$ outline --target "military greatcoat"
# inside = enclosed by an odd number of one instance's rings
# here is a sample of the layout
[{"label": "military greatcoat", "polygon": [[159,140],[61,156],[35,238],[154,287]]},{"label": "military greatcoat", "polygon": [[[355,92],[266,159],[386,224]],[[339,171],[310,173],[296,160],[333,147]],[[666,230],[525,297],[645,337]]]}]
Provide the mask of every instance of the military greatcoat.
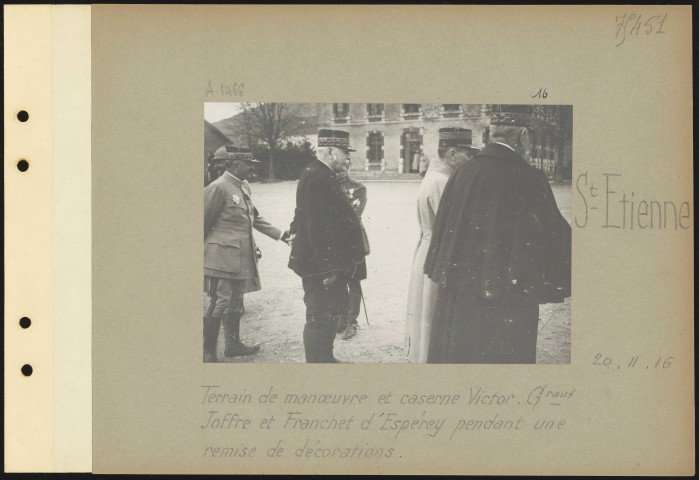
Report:
[{"label": "military greatcoat", "polygon": [[425,265],[424,272],[440,286],[428,353],[428,363],[534,363],[536,356],[538,304],[559,303],[570,296],[571,278],[571,228],[558,209],[552,190],[543,172],[534,167],[507,145],[494,143],[489,145],[470,161],[464,164],[451,176],[442,196]]},{"label": "military greatcoat", "polygon": [[347,200],[335,173],[326,165],[316,159],[305,169],[299,181],[297,189],[295,217],[290,230],[295,236],[288,265],[298,276],[305,277],[319,275],[329,275],[334,272],[341,272],[345,277],[360,280],[366,278],[366,268],[363,261],[365,253],[360,219]]}]

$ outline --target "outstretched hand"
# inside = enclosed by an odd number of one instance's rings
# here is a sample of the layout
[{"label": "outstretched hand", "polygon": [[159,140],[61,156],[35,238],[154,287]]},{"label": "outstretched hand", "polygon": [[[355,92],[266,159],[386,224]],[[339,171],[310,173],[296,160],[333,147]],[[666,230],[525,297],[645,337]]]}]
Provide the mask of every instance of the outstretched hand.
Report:
[{"label": "outstretched hand", "polygon": [[285,231],[281,236],[281,240],[285,243],[290,247],[294,246],[293,245],[293,241],[295,237],[295,234],[290,234],[289,231]]}]

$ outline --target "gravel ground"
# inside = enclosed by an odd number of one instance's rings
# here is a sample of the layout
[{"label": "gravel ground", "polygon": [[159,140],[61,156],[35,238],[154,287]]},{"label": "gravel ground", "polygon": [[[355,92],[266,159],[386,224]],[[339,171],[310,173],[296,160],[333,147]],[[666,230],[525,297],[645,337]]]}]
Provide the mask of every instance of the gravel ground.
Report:
[{"label": "gravel ground", "polygon": [[[363,308],[359,318],[360,329],[355,337],[344,341],[338,336],[335,342],[335,356],[340,360],[355,363],[406,363],[403,346],[408,279],[413,254],[419,235],[416,217],[415,200],[419,186],[418,182],[377,182],[367,182],[368,201],[363,220],[371,245],[371,254],[367,257],[368,279],[362,282],[369,320],[368,325]],[[219,357],[221,361],[242,363],[288,363],[305,361],[302,339],[302,331],[305,320],[305,309],[302,299],[303,293],[300,278],[287,268],[289,249],[284,243],[274,241],[255,231],[257,243],[263,253],[259,266],[263,290],[246,295],[246,311],[241,324],[241,337],[245,343],[261,343],[261,351],[254,356],[229,359],[223,357],[223,331],[219,337]],[[570,364],[570,298],[565,303],[542,305],[540,309],[539,337],[537,344],[537,364]],[[293,216],[296,182],[252,184],[253,199],[261,215],[281,229],[286,229]],[[552,185],[559,208],[566,219],[571,221],[571,185]]]}]

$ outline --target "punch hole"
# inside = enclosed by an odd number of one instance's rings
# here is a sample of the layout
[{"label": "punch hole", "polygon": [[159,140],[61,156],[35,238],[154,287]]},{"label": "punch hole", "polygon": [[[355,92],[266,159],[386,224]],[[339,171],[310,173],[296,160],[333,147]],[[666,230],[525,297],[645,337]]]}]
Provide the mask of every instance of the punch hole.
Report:
[{"label": "punch hole", "polygon": [[17,167],[20,172],[25,172],[28,170],[29,166],[29,162],[24,159],[22,159],[17,163]]},{"label": "punch hole", "polygon": [[25,122],[29,119],[29,115],[27,111],[23,110],[22,110],[17,113],[17,119],[21,122]]},{"label": "punch hole", "polygon": [[19,326],[20,324],[21,328],[26,329],[30,327],[31,326],[31,322],[30,318],[26,317],[22,317],[19,321]]},{"label": "punch hole", "polygon": [[26,364],[21,367],[21,371],[24,376],[31,376],[33,372],[33,368],[28,364]]}]

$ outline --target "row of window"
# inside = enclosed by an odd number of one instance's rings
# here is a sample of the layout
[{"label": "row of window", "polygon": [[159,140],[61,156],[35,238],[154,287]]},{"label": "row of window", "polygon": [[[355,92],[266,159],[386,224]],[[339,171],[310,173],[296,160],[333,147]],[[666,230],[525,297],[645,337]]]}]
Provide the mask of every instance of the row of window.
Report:
[{"label": "row of window", "polygon": [[[366,113],[369,121],[379,121],[384,114],[384,103],[366,103]],[[333,103],[333,115],[336,122],[341,121],[346,121],[349,117],[349,103]],[[460,104],[442,104],[440,111],[446,117],[459,115],[462,109]],[[402,104],[402,114],[407,117],[419,116],[421,112],[421,104]]]},{"label": "row of window", "polygon": [[[381,132],[372,132],[367,135],[366,145],[367,149],[367,162],[379,162],[383,160],[384,134]],[[541,168],[541,161],[554,161],[555,157],[555,151],[552,145],[533,144],[532,147],[532,162],[539,162],[539,168]],[[413,146],[413,150],[419,150],[422,146],[422,137],[418,132],[406,131],[404,132],[401,144],[405,147],[405,143],[417,143],[417,145]]]}]

